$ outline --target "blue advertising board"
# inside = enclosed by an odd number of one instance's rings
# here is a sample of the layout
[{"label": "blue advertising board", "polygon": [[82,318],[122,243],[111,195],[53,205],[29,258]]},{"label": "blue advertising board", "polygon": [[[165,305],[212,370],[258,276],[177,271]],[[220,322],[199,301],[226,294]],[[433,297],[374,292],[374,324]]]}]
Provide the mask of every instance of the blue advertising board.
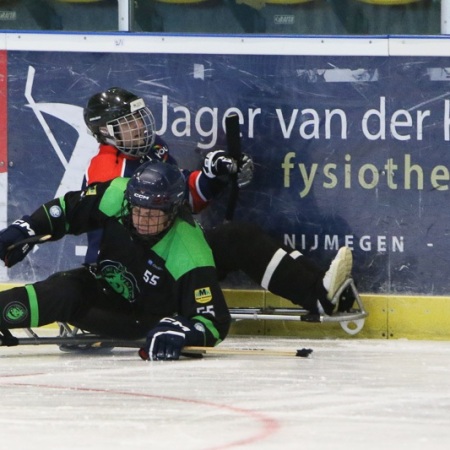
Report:
[{"label": "blue advertising board", "polygon": [[[166,142],[182,167],[196,169],[207,150],[225,147],[224,118],[233,111],[240,116],[243,151],[252,156],[256,166],[253,184],[241,190],[235,219],[256,222],[282,244],[296,248],[326,267],[340,245],[350,245],[354,251],[354,276],[361,292],[441,295],[449,292],[450,282],[447,273],[450,252],[448,211],[449,185],[450,96],[447,58],[436,57],[221,55],[34,52],[10,51],[8,55],[8,217],[10,221],[32,211],[45,201],[81,186],[84,170],[97,148],[95,140],[86,133],[81,111],[91,95],[112,86],[121,86],[143,97],[155,115],[158,132]],[[82,263],[84,237],[67,237],[61,242],[43,245],[21,264],[9,271],[11,280],[33,280]],[[198,218],[208,227],[223,221],[226,199],[226,193]],[[229,280],[231,287],[250,286],[244,276]]]}]

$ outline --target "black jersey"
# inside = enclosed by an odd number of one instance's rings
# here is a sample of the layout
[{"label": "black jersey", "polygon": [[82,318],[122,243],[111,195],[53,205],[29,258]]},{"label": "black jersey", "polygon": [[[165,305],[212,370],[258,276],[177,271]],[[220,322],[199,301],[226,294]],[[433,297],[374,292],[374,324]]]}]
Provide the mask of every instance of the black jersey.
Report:
[{"label": "black jersey", "polygon": [[41,206],[29,219],[32,226],[37,234],[51,234],[54,241],[67,234],[79,234],[99,228],[104,229],[97,264],[96,275],[110,292],[134,306],[138,320],[153,324],[156,317],[178,315],[202,322],[208,331],[206,345],[214,345],[223,340],[227,333],[230,322],[230,316],[218,281],[212,253],[201,229],[188,212],[179,216],[160,240],[153,244],[137,235],[127,225],[127,220],[124,196],[128,178],[117,178],[110,181],[94,185],[83,191],[70,192]]}]

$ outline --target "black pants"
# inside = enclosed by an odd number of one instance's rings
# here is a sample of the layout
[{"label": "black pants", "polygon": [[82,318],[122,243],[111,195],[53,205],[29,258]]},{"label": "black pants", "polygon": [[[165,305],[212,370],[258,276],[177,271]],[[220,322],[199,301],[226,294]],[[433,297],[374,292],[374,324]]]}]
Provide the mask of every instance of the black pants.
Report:
[{"label": "black pants", "polygon": [[290,250],[283,248],[259,227],[253,224],[244,222],[231,222],[206,231],[206,237],[212,249],[220,280],[224,278],[230,272],[241,270],[254,281],[271,292],[307,309],[313,313],[317,313],[317,300],[320,301],[326,312],[332,311],[333,307],[326,297],[327,293],[322,283],[324,272],[304,256],[294,258],[289,254]]},{"label": "black pants", "polygon": [[138,323],[133,306],[114,293],[106,289],[86,267],[57,273],[42,281],[27,285],[0,292],[0,329],[11,329],[43,326],[55,322],[66,322],[87,331],[112,337],[133,339],[145,336],[149,329],[155,325],[158,320],[145,319]]}]

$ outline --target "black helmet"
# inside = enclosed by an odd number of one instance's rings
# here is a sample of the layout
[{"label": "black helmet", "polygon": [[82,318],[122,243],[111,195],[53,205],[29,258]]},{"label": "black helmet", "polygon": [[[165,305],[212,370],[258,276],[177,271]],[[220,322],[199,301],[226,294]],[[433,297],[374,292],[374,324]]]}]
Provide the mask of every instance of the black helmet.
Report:
[{"label": "black helmet", "polygon": [[152,160],[145,163],[139,167],[130,179],[127,185],[125,196],[129,207],[139,207],[147,209],[160,210],[165,212],[168,216],[167,227],[172,223],[184,201],[186,183],[183,175],[180,170],[176,166],[156,160]]},{"label": "black helmet", "polygon": [[[155,123],[151,111],[146,107],[143,99],[130,92],[120,88],[114,87],[103,92],[93,95],[84,109],[84,119],[88,128],[98,142],[112,145],[125,154],[131,156],[138,157],[145,156],[150,150],[155,140]],[[123,137],[120,127],[126,127],[130,136]],[[141,131],[136,134],[137,129]]]}]

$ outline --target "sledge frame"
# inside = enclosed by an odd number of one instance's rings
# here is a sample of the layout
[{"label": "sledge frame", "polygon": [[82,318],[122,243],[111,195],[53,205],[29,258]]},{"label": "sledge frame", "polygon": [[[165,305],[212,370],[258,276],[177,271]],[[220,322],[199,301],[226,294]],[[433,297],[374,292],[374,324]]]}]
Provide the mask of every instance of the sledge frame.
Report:
[{"label": "sledge frame", "polygon": [[[345,332],[351,335],[357,334],[363,327],[368,314],[365,309],[355,285],[353,279],[349,278],[336,293],[334,298],[337,302],[337,311],[332,315],[311,314],[308,310],[297,308],[247,307],[236,307],[230,308],[231,319],[235,321],[246,320],[265,320],[298,321],[309,323],[339,323]],[[70,346],[91,346],[104,348],[121,347],[136,347],[144,342],[137,340],[120,340],[91,334],[63,322],[57,322],[59,329],[59,335],[52,337],[43,337],[31,328],[23,329],[28,337],[20,338],[15,338],[11,335],[12,342],[5,336],[0,341],[0,345],[35,345],[50,344],[59,345],[63,350],[65,345],[70,351]]]},{"label": "sledge frame", "polygon": [[[366,316],[368,316],[356,287],[353,279],[349,277],[342,285],[335,295],[333,301],[338,305],[337,312],[330,316],[323,314],[311,314],[306,309],[294,308],[258,307],[234,307],[229,309],[233,320],[267,320],[298,321],[312,323],[339,323],[343,330],[350,335],[354,335],[361,331],[365,323]],[[346,291],[348,296],[344,298]]]}]

